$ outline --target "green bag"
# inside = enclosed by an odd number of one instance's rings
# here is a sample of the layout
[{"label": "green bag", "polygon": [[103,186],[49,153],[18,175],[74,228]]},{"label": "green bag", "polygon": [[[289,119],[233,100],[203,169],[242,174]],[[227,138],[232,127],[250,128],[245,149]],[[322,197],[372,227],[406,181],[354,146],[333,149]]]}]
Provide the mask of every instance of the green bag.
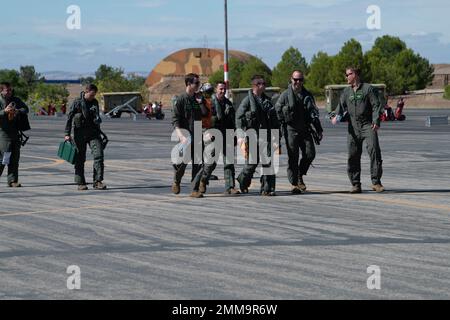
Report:
[{"label": "green bag", "polygon": [[58,155],[58,157],[72,164],[75,164],[78,155],[78,151],[74,143],[70,141],[64,141],[60,143],[57,155]]}]

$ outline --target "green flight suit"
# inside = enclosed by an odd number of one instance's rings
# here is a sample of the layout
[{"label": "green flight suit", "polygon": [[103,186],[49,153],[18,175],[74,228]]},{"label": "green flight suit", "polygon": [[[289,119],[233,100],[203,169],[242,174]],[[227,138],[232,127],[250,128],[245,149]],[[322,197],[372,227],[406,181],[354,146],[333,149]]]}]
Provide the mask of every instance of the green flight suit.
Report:
[{"label": "green flight suit", "polygon": [[[212,128],[220,131],[223,139],[222,153],[224,164],[224,169],[225,189],[228,190],[235,187],[235,168],[234,163],[227,163],[226,159],[227,151],[226,130],[229,129],[235,130],[235,110],[230,100],[224,97],[224,99],[220,102],[214,94],[211,98],[212,106],[211,112]],[[194,188],[198,188],[200,181],[208,182],[218,163],[214,162],[215,163],[204,163],[203,168],[196,176],[193,182]],[[213,157],[216,155],[214,149],[209,156]],[[233,150],[235,144],[234,137],[232,141],[228,142],[233,144]]]},{"label": "green flight suit", "polygon": [[[323,132],[319,118],[319,111],[315,104],[312,94],[303,87],[300,92],[295,93],[290,84],[288,89],[283,92],[278,99],[275,106],[278,118],[282,124],[288,155],[288,164],[287,173],[289,181],[293,186],[297,186],[299,181],[299,177],[306,175],[310,166],[315,158],[316,153],[315,146],[311,133],[311,124],[314,125],[316,131],[320,134]],[[299,163],[300,150],[302,153],[302,157]]]},{"label": "green flight suit", "polygon": [[[19,175],[19,165],[21,144],[20,141],[19,125],[20,117],[28,115],[29,109],[28,107],[20,98],[13,96],[9,100],[0,95],[0,177],[2,174],[6,165],[1,164],[5,152],[11,152],[10,160],[8,166],[8,172],[7,181],[8,185],[12,183],[17,183]],[[11,102],[15,102],[15,107],[19,112],[12,121],[9,120],[7,115],[4,110]]]},{"label": "green flight suit", "polygon": [[[367,150],[370,158],[371,176],[372,184],[381,184],[382,170],[382,159],[378,136],[377,132],[372,129],[373,124],[380,126],[380,117],[383,107],[380,101],[377,90],[370,85],[362,82],[355,91],[352,87],[345,88],[341,95],[339,103],[335,111],[336,115],[343,116],[349,119],[348,130],[348,165],[347,170],[350,182],[353,186],[360,185],[361,169],[361,158],[363,141],[366,140]],[[345,116],[346,112],[348,116]]]},{"label": "green flight suit", "polygon": [[[202,116],[206,116],[205,112],[205,108],[202,103],[198,103],[195,96],[189,96],[186,92],[178,96],[174,97],[173,101],[172,116],[172,124],[174,128],[184,129],[190,132],[191,140],[190,146],[191,150],[192,171],[191,182],[193,182],[195,177],[202,169],[201,159],[196,159],[194,149],[195,142],[197,137],[194,136],[194,121],[202,121]],[[188,163],[183,162],[179,164],[173,164],[174,172],[174,183],[180,184]],[[193,184],[193,191],[198,191],[198,184]]]},{"label": "green flight suit", "polygon": [[74,100],[71,105],[69,110],[68,117],[65,129],[65,135],[70,136],[72,129],[72,122],[74,129],[74,141],[78,150],[78,156],[75,163],[75,183],[82,185],[86,184],[84,169],[86,158],[87,144],[90,147],[94,162],[93,167],[93,183],[103,181],[104,175],[104,152],[100,130],[99,105],[97,100],[88,101],[84,99],[84,93],[82,93],[80,97]]},{"label": "green flight suit", "polygon": [[[266,150],[261,150],[261,152],[265,152],[268,159],[272,159],[272,151],[271,130],[279,130],[280,126],[275,109],[269,97],[264,94],[259,98],[255,96],[251,90],[249,90],[248,94],[242,101],[236,113],[236,128],[241,129],[245,131],[249,129],[255,129],[259,140],[260,136],[260,130],[267,130],[267,146]],[[237,179],[240,184],[241,190],[248,189],[251,183],[253,176],[260,161],[260,147],[258,142],[257,152],[258,154],[256,163],[250,163],[247,161]],[[260,180],[261,183],[260,192],[275,192],[276,182],[276,178],[275,174],[262,174]],[[271,168],[273,164],[272,160],[269,164],[262,164],[263,168]]]}]

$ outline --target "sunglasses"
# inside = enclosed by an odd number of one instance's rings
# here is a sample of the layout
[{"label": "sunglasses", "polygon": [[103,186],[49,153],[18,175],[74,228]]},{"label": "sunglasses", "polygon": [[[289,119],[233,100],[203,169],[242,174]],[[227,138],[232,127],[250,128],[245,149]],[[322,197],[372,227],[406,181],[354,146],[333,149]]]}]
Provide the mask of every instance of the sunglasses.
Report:
[{"label": "sunglasses", "polygon": [[304,80],[304,78],[293,78],[291,79],[295,82],[303,82]]},{"label": "sunglasses", "polygon": [[346,76],[347,77],[348,77],[354,74],[355,73],[349,73],[344,75]]},{"label": "sunglasses", "polygon": [[191,83],[194,85],[199,85],[200,83],[200,81],[198,80]]},{"label": "sunglasses", "polygon": [[261,86],[259,85],[264,86],[267,84],[264,82],[257,82],[256,85]]}]

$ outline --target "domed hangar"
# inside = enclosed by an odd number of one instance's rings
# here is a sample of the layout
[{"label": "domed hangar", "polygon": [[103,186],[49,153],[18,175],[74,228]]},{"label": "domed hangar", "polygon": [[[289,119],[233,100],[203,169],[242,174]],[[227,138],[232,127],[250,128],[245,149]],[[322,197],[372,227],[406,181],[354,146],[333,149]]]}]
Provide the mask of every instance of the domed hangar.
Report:
[{"label": "domed hangar", "polygon": [[[185,90],[184,77],[187,73],[195,73],[200,75],[202,81],[207,81],[208,77],[223,67],[224,63],[224,50],[220,49],[198,48],[189,48],[174,52],[159,62],[147,77],[146,84],[149,89],[150,101],[161,101],[165,107],[169,107],[171,97],[174,95],[179,94]],[[247,61],[254,56],[244,52],[235,50],[229,50],[229,57],[238,59],[242,61]]]},{"label": "domed hangar", "polygon": [[[188,73],[195,73],[201,76],[208,77],[215,72],[219,70],[224,64],[224,50],[220,49],[196,48],[187,48],[171,54],[158,63],[146,79],[146,85],[150,87],[159,82],[166,76],[183,76]],[[247,61],[253,56],[241,51],[233,50],[229,50],[229,57],[238,59],[242,61]]]}]

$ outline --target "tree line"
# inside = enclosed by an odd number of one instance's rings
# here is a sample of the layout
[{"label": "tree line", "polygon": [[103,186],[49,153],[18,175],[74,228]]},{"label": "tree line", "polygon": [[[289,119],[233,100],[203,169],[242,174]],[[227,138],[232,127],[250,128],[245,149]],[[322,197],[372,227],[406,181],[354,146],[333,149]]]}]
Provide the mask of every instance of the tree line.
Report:
[{"label": "tree line", "polygon": [[[44,82],[47,80],[41,74],[36,72],[34,66],[21,66],[19,70],[7,69],[0,70],[0,82],[10,82],[14,89],[15,95],[26,101],[35,112],[38,107],[46,107],[50,104],[54,104],[59,109],[61,105],[68,102],[69,92],[64,84],[51,84]],[[98,87],[100,93],[107,92],[140,91],[144,97],[149,94],[144,84],[146,78],[133,74],[125,74],[124,69],[104,65],[100,65],[95,73],[95,77],[80,78],[80,84],[95,83]]]},{"label": "tree line", "polygon": [[51,103],[54,104],[60,105],[67,102],[67,97],[69,96],[69,92],[64,85],[53,85],[45,83],[45,78],[40,74],[36,72],[34,66],[21,66],[19,70],[5,69],[0,70],[0,82],[9,82],[13,86],[15,95],[28,102],[31,107],[45,107]]},{"label": "tree line", "polygon": [[[384,83],[387,87],[387,94],[392,95],[403,94],[407,91],[423,89],[432,82],[434,69],[428,60],[407,47],[404,41],[397,37],[386,35],[377,38],[372,48],[364,53],[361,45],[355,38],[345,42],[340,51],[334,56],[321,51],[315,54],[309,64],[297,48],[291,47],[284,52],[279,63],[271,70],[258,58],[253,57],[246,62],[231,58],[229,62],[230,76],[230,88],[249,87],[251,74],[261,74],[265,76],[267,84],[287,89],[292,70],[300,70],[305,74],[306,80],[305,86],[316,95],[324,96],[324,86],[331,84],[346,84],[345,73],[345,68],[351,65],[362,69],[363,81],[371,83]],[[223,79],[223,69],[212,75],[208,80],[213,83]]]},{"label": "tree line", "polygon": [[[397,37],[385,35],[376,39],[372,48],[364,53],[361,45],[355,38],[345,42],[340,51],[334,56],[321,51],[315,54],[309,63],[297,48],[291,47],[284,52],[279,63],[271,70],[259,57],[253,57],[245,62],[232,57],[229,62],[230,88],[246,88],[250,86],[251,78],[253,74],[260,74],[265,76],[268,86],[287,88],[291,74],[293,70],[300,70],[305,74],[306,80],[305,86],[316,96],[324,96],[324,86],[331,84],[345,84],[345,68],[350,65],[358,67],[362,70],[363,81],[371,83],[386,83],[388,95],[398,95],[410,91],[423,89],[432,82],[434,70],[429,61],[406,46],[405,42]],[[51,103],[59,105],[67,102],[69,92],[64,84],[45,84],[45,78],[40,74],[36,72],[34,66],[21,66],[19,70],[0,69],[0,81],[8,81],[13,85],[16,95],[25,100],[32,106],[46,106]],[[148,90],[144,83],[146,78],[133,74],[126,74],[122,68],[116,68],[102,64],[97,69],[94,77],[80,78],[80,84],[95,83],[98,87],[100,93],[107,92],[139,91],[144,98],[148,97]],[[209,82],[214,83],[223,80],[223,68],[209,77]],[[444,95],[450,98],[449,88]]]}]

